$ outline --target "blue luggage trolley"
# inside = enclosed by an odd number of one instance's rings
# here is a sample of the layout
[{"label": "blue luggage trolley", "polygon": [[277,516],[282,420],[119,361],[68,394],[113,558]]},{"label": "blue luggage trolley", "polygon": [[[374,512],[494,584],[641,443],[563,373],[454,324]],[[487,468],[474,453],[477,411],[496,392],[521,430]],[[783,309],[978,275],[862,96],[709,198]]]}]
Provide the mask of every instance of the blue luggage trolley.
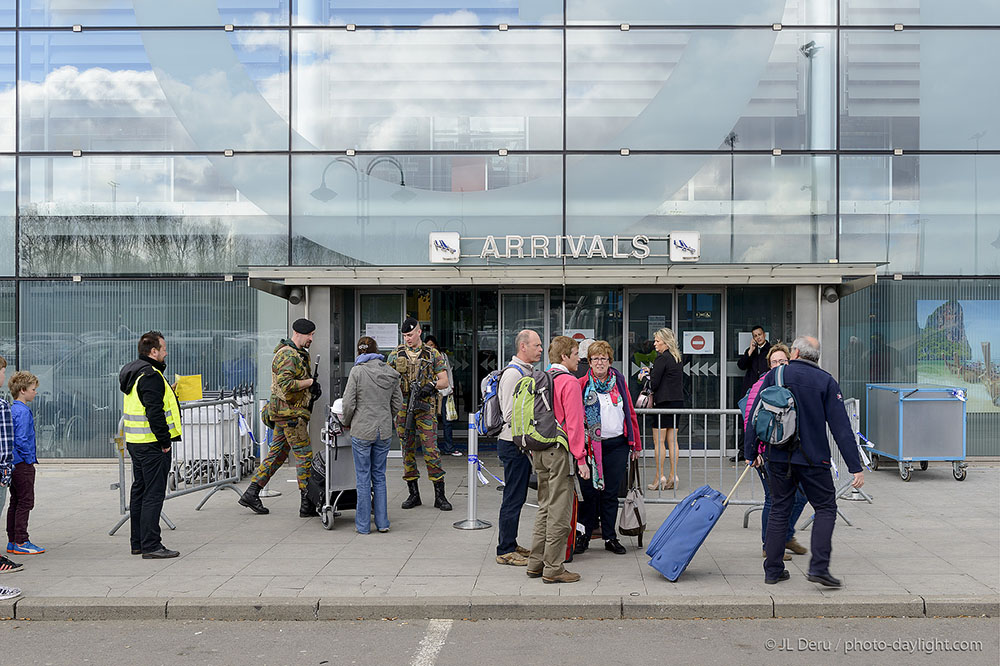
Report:
[{"label": "blue luggage trolley", "polygon": [[901,480],[910,481],[913,463],[918,462],[922,471],[928,469],[928,461],[952,461],[954,479],[961,481],[966,478],[966,389],[959,387],[952,387],[893,383],[893,384],[866,384],[866,440],[872,452],[871,468],[877,471],[881,457],[897,461]]}]

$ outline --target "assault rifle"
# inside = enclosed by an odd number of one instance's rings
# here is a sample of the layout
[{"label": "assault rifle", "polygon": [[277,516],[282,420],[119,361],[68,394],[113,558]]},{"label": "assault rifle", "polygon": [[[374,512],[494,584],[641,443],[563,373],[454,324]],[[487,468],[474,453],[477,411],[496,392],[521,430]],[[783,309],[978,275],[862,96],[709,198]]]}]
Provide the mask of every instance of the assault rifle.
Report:
[{"label": "assault rifle", "polygon": [[312,377],[314,381],[310,387],[311,397],[308,407],[308,411],[311,413],[316,402],[322,394],[321,386],[318,383],[318,372],[320,361],[320,355],[317,353],[314,371]]},{"label": "assault rifle", "polygon": [[418,381],[411,381],[409,387],[406,417],[404,429],[404,433],[416,434],[416,414],[417,410],[426,411],[433,411],[433,406],[421,396],[422,388]]}]

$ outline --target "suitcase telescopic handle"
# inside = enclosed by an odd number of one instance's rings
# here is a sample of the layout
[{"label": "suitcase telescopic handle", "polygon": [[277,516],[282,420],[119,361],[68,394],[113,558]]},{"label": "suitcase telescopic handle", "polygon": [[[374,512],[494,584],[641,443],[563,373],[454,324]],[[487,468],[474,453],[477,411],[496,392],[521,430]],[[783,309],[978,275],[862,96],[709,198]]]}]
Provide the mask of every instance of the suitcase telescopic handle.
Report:
[{"label": "suitcase telescopic handle", "polygon": [[727,496],[725,501],[723,502],[723,506],[727,505],[730,499],[746,475],[753,466],[748,464],[736,482],[731,491]]}]

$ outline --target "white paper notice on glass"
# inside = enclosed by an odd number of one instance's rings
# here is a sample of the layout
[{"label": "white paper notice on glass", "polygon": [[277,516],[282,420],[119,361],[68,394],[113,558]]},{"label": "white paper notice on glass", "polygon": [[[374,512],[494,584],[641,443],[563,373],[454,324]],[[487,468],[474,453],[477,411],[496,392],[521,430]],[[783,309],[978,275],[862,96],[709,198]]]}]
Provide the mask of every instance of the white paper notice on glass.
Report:
[{"label": "white paper notice on glass", "polygon": [[365,327],[365,335],[374,339],[381,353],[387,353],[399,344],[399,324],[393,323],[368,323]]},{"label": "white paper notice on glass", "polygon": [[708,355],[714,353],[714,331],[685,331],[683,334],[683,348],[682,353],[686,354],[701,355]]},{"label": "white paper notice on glass", "polygon": [[[744,352],[748,349],[752,341],[752,332],[738,332],[738,353],[742,354]],[[769,341],[769,333],[765,331],[765,339]]]}]

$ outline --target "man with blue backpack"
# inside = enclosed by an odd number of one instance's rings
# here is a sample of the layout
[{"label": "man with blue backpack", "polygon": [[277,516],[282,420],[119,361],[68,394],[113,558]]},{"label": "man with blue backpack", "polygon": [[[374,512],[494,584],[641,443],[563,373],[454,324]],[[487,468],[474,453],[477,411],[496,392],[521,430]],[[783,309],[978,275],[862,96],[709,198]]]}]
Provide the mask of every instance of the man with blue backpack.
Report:
[{"label": "man with blue backpack", "polygon": [[[527,496],[529,478],[532,470],[531,459],[514,444],[511,429],[514,387],[519,379],[533,371],[533,364],[541,360],[543,348],[540,336],[534,331],[526,329],[518,333],[514,341],[516,352],[506,367],[499,370],[493,380],[496,386],[486,390],[495,392],[502,423],[498,434],[497,449],[504,471],[503,497],[499,512],[497,557],[496,562],[501,565],[526,566],[529,551],[516,543],[521,512]],[[488,406],[484,404],[484,413]]]},{"label": "man with blue backpack", "polygon": [[[766,464],[770,485],[772,504],[765,541],[765,584],[775,584],[790,577],[782,562],[786,541],[786,532],[797,488],[800,484],[815,512],[811,541],[812,554],[807,579],[827,587],[841,587],[841,581],[830,574],[829,568],[832,546],[832,535],[837,513],[836,494],[830,469],[830,451],[826,431],[828,425],[850,473],[854,475],[851,487],[860,488],[864,482],[863,468],[850,422],[843,404],[842,392],[836,380],[819,366],[820,342],[814,337],[799,337],[793,342],[789,364],[767,375],[750,411],[752,426],[745,429],[744,450],[748,463],[757,467]],[[768,445],[763,456],[757,453],[758,439]]]}]

